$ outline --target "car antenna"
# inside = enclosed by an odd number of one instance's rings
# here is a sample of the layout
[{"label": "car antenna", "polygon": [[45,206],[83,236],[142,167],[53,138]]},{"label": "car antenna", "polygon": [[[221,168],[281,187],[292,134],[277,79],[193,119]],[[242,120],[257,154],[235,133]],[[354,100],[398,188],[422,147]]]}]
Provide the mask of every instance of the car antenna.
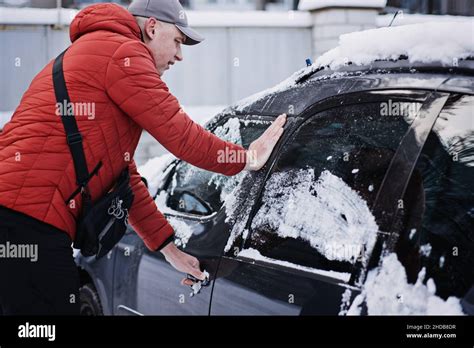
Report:
[{"label": "car antenna", "polygon": [[399,14],[403,14],[403,11],[402,10],[398,10],[394,15],[389,25],[387,26],[390,27],[391,27],[394,21]]}]

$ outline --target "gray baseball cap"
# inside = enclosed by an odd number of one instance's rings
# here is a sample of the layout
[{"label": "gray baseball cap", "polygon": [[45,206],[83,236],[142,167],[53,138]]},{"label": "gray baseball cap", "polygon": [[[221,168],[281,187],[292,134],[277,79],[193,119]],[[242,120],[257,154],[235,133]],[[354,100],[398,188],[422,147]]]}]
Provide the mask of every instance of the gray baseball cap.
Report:
[{"label": "gray baseball cap", "polygon": [[146,18],[152,17],[158,20],[176,25],[176,26],[187,38],[184,43],[186,45],[195,45],[203,41],[205,39],[189,26],[186,14],[182,6],[178,0],[133,0],[128,9],[131,14],[135,16],[148,17]]}]

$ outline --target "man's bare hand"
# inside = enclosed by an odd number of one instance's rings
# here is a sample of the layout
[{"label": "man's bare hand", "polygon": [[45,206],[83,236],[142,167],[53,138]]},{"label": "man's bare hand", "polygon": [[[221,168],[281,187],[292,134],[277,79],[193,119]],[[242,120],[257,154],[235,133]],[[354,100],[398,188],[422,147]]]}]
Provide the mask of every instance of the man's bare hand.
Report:
[{"label": "man's bare hand", "polygon": [[[170,263],[175,269],[186,274],[190,274],[196,278],[203,280],[207,277],[205,275],[200,269],[200,264],[198,259],[190,255],[185,253],[178,249],[174,243],[170,243],[164,247],[161,252],[165,257],[166,261]],[[187,280],[184,278],[181,282],[181,284],[186,285],[192,285],[192,281]]]},{"label": "man's bare hand", "polygon": [[257,171],[261,169],[265,164],[268,160],[276,144],[280,138],[283,133],[283,128],[286,122],[286,114],[283,114],[278,117],[268,129],[256,140],[250,145],[247,154],[247,162],[245,170]]}]

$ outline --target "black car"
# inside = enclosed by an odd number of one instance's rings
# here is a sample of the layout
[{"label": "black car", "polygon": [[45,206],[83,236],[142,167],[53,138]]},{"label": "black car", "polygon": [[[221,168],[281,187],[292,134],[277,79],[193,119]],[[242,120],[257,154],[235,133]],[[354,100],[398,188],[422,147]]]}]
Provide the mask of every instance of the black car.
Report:
[{"label": "black car", "polygon": [[[197,257],[211,276],[210,284],[191,297],[192,290],[180,284],[181,274],[171,267],[160,252],[150,252],[131,228],[117,246],[105,258],[98,260],[77,255],[76,259],[81,275],[82,314],[131,315],[303,315],[373,314],[363,285],[372,278],[368,275],[381,269],[383,259],[395,255],[405,274],[407,288],[415,284],[422,273],[422,286],[440,301],[456,302],[465,314],[474,312],[474,61],[466,58],[450,68],[436,63],[412,64],[402,57],[395,61],[377,61],[367,66],[344,65],[336,71],[326,68],[304,70],[296,74],[288,86],[227,109],[210,121],[206,127],[221,137],[247,146],[260,135],[279,114],[288,113],[288,120],[284,134],[266,166],[260,171],[229,178],[195,168],[179,160],[169,160],[156,178],[147,177],[155,197],[158,205],[170,220],[177,233],[176,244],[186,252]],[[403,293],[385,300],[403,304]],[[358,296],[357,311],[352,304]]]}]

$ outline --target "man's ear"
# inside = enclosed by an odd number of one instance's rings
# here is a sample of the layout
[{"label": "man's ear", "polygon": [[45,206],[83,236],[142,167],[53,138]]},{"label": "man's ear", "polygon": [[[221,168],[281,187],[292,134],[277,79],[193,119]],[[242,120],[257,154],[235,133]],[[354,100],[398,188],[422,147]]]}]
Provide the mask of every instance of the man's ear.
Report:
[{"label": "man's ear", "polygon": [[157,20],[153,18],[149,18],[146,23],[145,27],[145,31],[147,36],[149,39],[149,40],[153,40],[156,34],[157,28],[159,25],[158,21]]}]

